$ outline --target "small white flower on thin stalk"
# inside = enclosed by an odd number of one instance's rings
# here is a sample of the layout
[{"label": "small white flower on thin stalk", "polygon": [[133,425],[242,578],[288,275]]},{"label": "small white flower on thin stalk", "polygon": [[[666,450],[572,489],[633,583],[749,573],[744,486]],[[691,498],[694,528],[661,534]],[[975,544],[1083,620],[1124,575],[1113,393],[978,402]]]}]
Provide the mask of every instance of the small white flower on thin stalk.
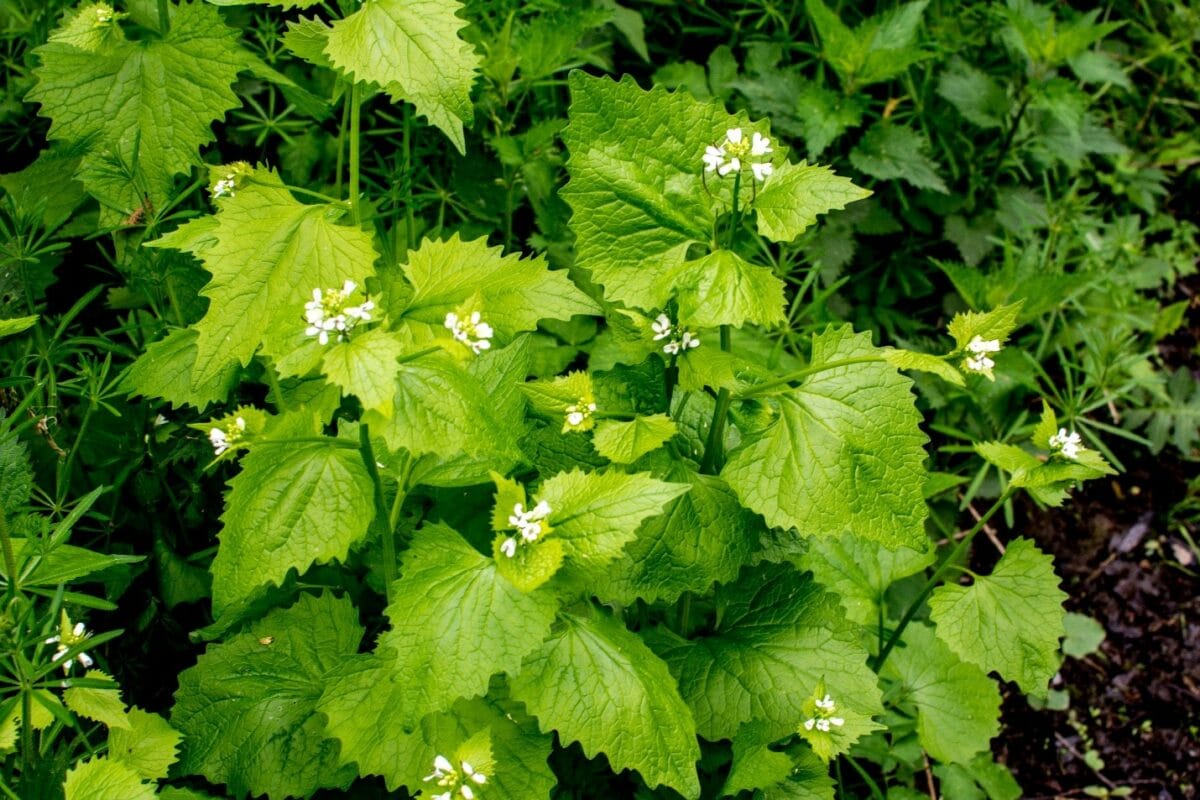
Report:
[{"label": "small white flower on thin stalk", "polygon": [[592,418],[597,409],[597,404],[589,397],[583,397],[575,404],[570,405],[565,408],[564,424],[562,433],[583,431],[592,428]]},{"label": "small white flower on thin stalk", "polygon": [[1058,432],[1049,438],[1049,445],[1052,452],[1059,453],[1065,457],[1073,460],[1077,459],[1081,451],[1085,450],[1080,436],[1077,432],[1069,431],[1065,428],[1060,428]]},{"label": "small white flower on thin stalk", "polygon": [[670,336],[672,331],[672,326],[669,317],[665,314],[659,314],[655,321],[651,323],[651,327],[655,334],[652,340],[658,341]]},{"label": "small white flower on thin stalk", "polygon": [[968,343],[966,349],[970,353],[963,362],[969,371],[987,374],[995,367],[995,361],[988,355],[998,353],[1001,348],[1000,342],[994,339],[986,340],[977,335]]},{"label": "small white flower on thin stalk", "polygon": [[214,449],[214,454],[219,457],[241,440],[246,429],[246,423],[243,417],[239,416],[223,428],[219,427],[212,428],[209,432],[210,441]]},{"label": "small white flower on thin stalk", "polygon": [[769,138],[755,132],[748,141],[741,128],[727,129],[725,141],[719,145],[708,145],[702,157],[706,172],[716,172],[721,177],[741,171],[744,162],[749,164],[755,180],[762,182],[773,173],[773,167],[769,161],[751,160],[749,159],[761,159],[773,152]]},{"label": "small white flower on thin stalk", "polygon": [[809,731],[816,730],[828,733],[834,727],[842,727],[845,722],[844,718],[835,716],[836,710],[836,705],[829,694],[825,694],[824,697],[815,701],[815,715],[803,723],[804,729]]},{"label": "small white flower on thin stalk", "polygon": [[683,330],[680,326],[674,326],[666,314],[660,314],[650,326],[655,334],[653,338],[654,342],[669,339],[662,347],[663,352],[669,355],[677,355],[682,352],[699,346],[700,342],[693,332]]},{"label": "small white flower on thin stalk", "polygon": [[[80,644],[91,636],[82,622],[77,622],[72,627],[64,612],[60,634],[47,638],[44,643],[57,645],[55,657],[56,660],[66,655],[70,648]],[[77,661],[85,670],[94,665],[93,659],[85,652],[81,651],[66,659],[61,665],[64,673],[69,674],[72,664]]]},{"label": "small white flower on thin stalk", "polygon": [[328,344],[332,333],[338,342],[345,341],[348,335],[358,324],[372,319],[371,312],[376,305],[368,299],[357,305],[350,305],[348,300],[358,285],[350,280],[345,280],[341,289],[313,289],[312,300],[305,304],[305,316],[308,326],[305,331],[306,335],[316,337],[321,345]]},{"label": "small white flower on thin stalk", "polygon": [[234,197],[236,185],[234,173],[229,173],[227,176],[217,181],[213,186],[211,192],[212,198],[216,199],[224,197]]},{"label": "small white flower on thin stalk", "polygon": [[479,355],[482,351],[490,348],[494,332],[493,328],[488,323],[483,321],[480,312],[474,311],[466,318],[460,318],[456,312],[448,312],[444,321],[444,327],[451,331],[454,338],[469,347],[475,355]]},{"label": "small white flower on thin stalk", "polygon": [[513,512],[508,518],[508,523],[518,532],[518,536],[511,536],[502,543],[500,549],[509,558],[515,557],[518,546],[535,542],[541,536],[546,532],[546,520],[552,512],[551,506],[544,500],[537,503],[532,509],[526,510],[523,504],[519,503],[514,505]]}]

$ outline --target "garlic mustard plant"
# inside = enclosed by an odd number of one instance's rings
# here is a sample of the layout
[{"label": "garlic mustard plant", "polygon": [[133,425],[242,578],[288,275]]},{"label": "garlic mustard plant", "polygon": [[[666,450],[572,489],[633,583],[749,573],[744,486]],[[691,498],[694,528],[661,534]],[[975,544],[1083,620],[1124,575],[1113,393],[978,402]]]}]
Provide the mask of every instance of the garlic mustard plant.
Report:
[{"label": "garlic mustard plant", "polygon": [[716,171],[720,178],[742,170],[744,165],[749,165],[755,180],[762,182],[773,173],[773,166],[769,161],[757,160],[773,152],[770,139],[755,131],[748,141],[739,127],[727,129],[725,140],[719,145],[707,145],[702,158],[706,173]]},{"label": "garlic mustard plant", "polygon": [[455,312],[447,312],[443,325],[446,329],[450,330],[454,338],[469,347],[474,354],[478,355],[483,351],[491,348],[494,332],[491,326],[483,320],[480,311],[473,311],[464,317]]},{"label": "garlic mustard plant", "polygon": [[1049,445],[1053,453],[1059,454],[1068,459],[1075,460],[1079,458],[1081,452],[1087,449],[1083,447],[1081,436],[1076,432],[1061,427],[1049,440]]},{"label": "garlic mustard plant", "polygon": [[351,332],[361,323],[372,320],[371,313],[375,307],[374,302],[365,298],[355,306],[349,302],[358,285],[354,281],[346,280],[340,290],[315,288],[312,292],[312,300],[305,304],[305,318],[308,324],[304,334],[311,337],[316,337],[321,345],[329,344],[331,333],[338,342],[345,341]]},{"label": "garlic mustard plant", "polygon": [[432,795],[432,800],[452,800],[457,794],[464,800],[475,800],[477,787],[487,784],[487,776],[476,770],[468,761],[461,761],[458,771],[445,756],[439,755],[435,758],[433,772],[423,778],[424,782],[435,782],[437,786],[447,791]]},{"label": "garlic mustard plant", "polygon": [[[65,610],[61,614],[60,629],[59,633],[44,640],[44,644],[56,644],[57,648],[55,656],[56,660],[63,659],[71,649],[78,646],[91,637],[85,626],[82,622],[72,623]],[[77,662],[82,668],[87,669],[93,666],[94,660],[85,652],[81,650],[62,660],[61,666],[64,673],[70,673],[72,665]]]},{"label": "garlic mustard plant", "polygon": [[232,447],[236,447],[242,440],[246,431],[246,421],[244,417],[238,415],[224,426],[215,426],[210,429],[208,435],[216,456],[221,456]]},{"label": "garlic mustard plant", "polygon": [[672,324],[669,317],[665,314],[660,314],[650,325],[654,333],[653,341],[667,340],[661,349],[665,354],[675,355],[700,346],[700,342],[693,332],[684,330]]}]

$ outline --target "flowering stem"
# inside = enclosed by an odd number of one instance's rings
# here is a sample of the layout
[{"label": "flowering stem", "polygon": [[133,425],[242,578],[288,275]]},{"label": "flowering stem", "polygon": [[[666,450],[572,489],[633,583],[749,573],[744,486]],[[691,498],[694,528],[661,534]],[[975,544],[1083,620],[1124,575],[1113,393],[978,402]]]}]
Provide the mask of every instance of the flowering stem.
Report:
[{"label": "flowering stem", "polygon": [[[705,446],[705,450],[700,470],[703,474],[717,474],[723,465],[724,458],[723,449],[725,425],[732,399],[730,391],[725,387],[719,391]],[[731,329],[729,325],[722,325],[720,329],[720,341],[721,349],[726,352],[731,352]]]},{"label": "flowering stem", "polygon": [[361,117],[361,86],[360,82],[354,82],[351,88],[350,101],[349,168],[349,191],[352,216],[356,225],[361,224],[360,205],[359,195],[360,191],[360,177],[361,143],[360,139]]},{"label": "flowering stem", "polygon": [[375,509],[374,524],[381,535],[383,554],[383,573],[386,599],[390,604],[392,585],[396,579],[396,553],[393,528],[389,525],[390,516],[384,497],[384,488],[370,440],[369,427],[365,422],[359,425],[360,450],[364,463],[374,486],[374,503]]},{"label": "flowering stem", "polygon": [[995,513],[1003,507],[1017,490],[1010,486],[978,520],[937,568],[927,581],[921,591],[911,604],[871,665],[876,672],[880,670],[890,653],[898,642],[903,632],[942,578],[949,570],[955,567],[958,560],[967,549],[975,536]]}]

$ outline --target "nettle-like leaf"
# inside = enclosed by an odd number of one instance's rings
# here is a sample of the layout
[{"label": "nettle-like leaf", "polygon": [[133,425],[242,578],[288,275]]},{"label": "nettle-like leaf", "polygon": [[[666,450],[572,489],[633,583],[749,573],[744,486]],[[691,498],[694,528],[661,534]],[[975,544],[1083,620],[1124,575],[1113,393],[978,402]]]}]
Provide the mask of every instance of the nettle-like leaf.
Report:
[{"label": "nettle-like leaf", "polygon": [[1027,693],[1044,695],[1049,681],[1058,668],[1058,642],[1065,634],[1063,601],[1068,597],[1059,587],[1059,579],[1053,569],[1053,559],[1039,550],[1030,540],[1019,538],[1008,544],[1006,551],[989,576],[978,576],[969,587],[946,583],[935,590],[929,601],[938,636],[960,657],[1017,684]]},{"label": "nettle-like leaf", "polygon": [[836,175],[831,168],[801,162],[797,164],[782,164],[765,183],[753,203],[757,216],[757,228],[762,235],[776,242],[789,242],[815,223],[818,215],[843,208],[850,203],[870,196],[873,192],[854,185],[850,179]]},{"label": "nettle-like leaf", "polygon": [[938,165],[928,154],[928,142],[923,135],[911,129],[890,122],[880,122],[873,126],[850,154],[850,162],[861,172],[881,180],[903,180],[916,187],[948,195],[949,189],[938,172]]},{"label": "nettle-like leaf", "polygon": [[920,551],[905,547],[890,550],[876,543],[848,533],[838,538],[808,540],[807,549],[797,562],[801,568],[812,571],[818,583],[836,592],[849,620],[863,625],[874,626],[879,624],[878,611],[883,604],[884,594],[890,585],[900,579],[919,572],[934,563],[935,555],[931,549]]},{"label": "nettle-like leaf", "polygon": [[536,330],[539,321],[546,319],[569,320],[573,315],[600,314],[600,307],[573,284],[565,271],[551,271],[541,255],[523,259],[519,254],[502,255],[502,248],[489,246],[485,237],[465,242],[456,234],[446,241],[425,241],[420,248],[408,254],[408,261],[401,267],[414,290],[403,313],[404,318],[422,321],[441,329],[447,313],[457,311],[477,294],[482,317],[506,340],[519,332]]},{"label": "nettle-like leaf", "polygon": [[123,377],[122,388],[131,394],[162,398],[175,407],[187,405],[202,409],[227,397],[234,387],[239,371],[237,359],[228,359],[223,366],[203,380],[194,380],[193,373],[198,353],[198,331],[190,328],[174,329],[164,338],[149,345],[146,350],[128,369]]},{"label": "nettle-like leaf", "polygon": [[384,418],[391,418],[393,411],[393,400],[397,390],[397,362],[406,349],[399,337],[380,328],[376,328],[351,336],[347,341],[331,344],[321,360],[321,369],[327,379],[345,393],[357,396],[366,410],[376,412]]},{"label": "nettle-like leaf", "polygon": [[155,800],[156,794],[154,786],[145,782],[131,767],[109,758],[100,757],[77,763],[67,774],[64,786],[65,800],[108,800],[119,797],[123,800]]},{"label": "nettle-like leaf", "polygon": [[379,84],[396,102],[407,101],[448,137],[460,153],[465,153],[464,123],[473,117],[470,92],[480,62],[472,47],[458,35],[468,22],[458,15],[463,6],[455,0],[371,0],[354,13],[332,25],[324,51],[334,65],[357,80]]},{"label": "nettle-like leaf", "polygon": [[242,461],[242,472],[231,480],[217,555],[212,565],[214,613],[218,616],[268,582],[281,583],[291,568],[302,572],[314,563],[346,558],[351,547],[366,536],[374,510],[374,487],[358,450],[345,441],[331,438],[326,441],[295,443],[260,443]]},{"label": "nettle-like leaf", "polygon": [[356,774],[353,768],[339,768],[338,742],[327,737],[323,716],[315,708],[333,670],[356,652],[363,633],[356,610],[348,599],[303,594],[292,607],[274,611],[225,643],[210,646],[195,666],[181,673],[171,723],[185,736],[180,768],[184,774],[200,774],[217,784],[226,784],[231,796],[266,795],[274,800],[292,796],[308,796],[321,787],[346,787]]},{"label": "nettle-like leaf", "polygon": [[182,740],[182,734],[176,730],[161,716],[133,707],[127,712],[128,729],[113,729],[109,735],[109,757],[130,767],[144,779],[157,780],[167,777],[170,766],[178,760],[178,749]]},{"label": "nettle-like leaf", "polygon": [[868,18],[852,31],[822,0],[806,0],[806,8],[821,38],[822,55],[837,73],[847,90],[888,80],[901,74],[911,65],[927,57],[926,52],[914,46],[915,36],[928,0],[922,0],[903,4],[888,12]]},{"label": "nettle-like leaf", "polygon": [[810,578],[789,565],[765,565],[746,571],[738,581],[718,588],[716,604],[724,610],[714,633],[688,641],[662,628],[649,635],[650,644],[668,663],[695,718],[699,734],[711,740],[733,737],[743,722],[764,722],[769,739],[786,738],[807,719],[805,704],[822,680],[846,723],[832,732],[834,753],[846,752],[860,737],[879,727],[871,718],[883,712],[881,696],[856,626],[848,625],[836,596],[825,591]]},{"label": "nettle-like leaf", "polygon": [[193,328],[198,332],[196,361],[192,373],[192,385],[201,385],[226,371],[232,361],[247,365],[261,343],[270,355],[287,355],[295,350],[295,337],[305,330],[304,304],[312,299],[313,290],[341,287],[347,279],[360,284],[372,271],[377,256],[367,231],[336,223],[344,208],[329,204],[306,205],[296,201],[276,175],[257,169],[233,195],[220,201],[220,211],[205,237],[164,237],[156,246],[184,247],[198,257],[213,277],[201,292],[211,300],[207,314]]},{"label": "nettle-like leaf", "polygon": [[[115,687],[106,689],[91,687],[72,686],[63,692],[63,700],[65,705],[79,716],[101,722],[111,729],[129,729],[131,726],[124,703],[121,699],[119,689]],[[112,682],[112,677],[99,670],[88,670],[85,674],[85,678]]]},{"label": "nettle-like leaf", "polygon": [[[730,250],[719,250],[688,264],[679,276],[678,299],[681,319],[687,326],[714,327],[721,325],[740,327],[748,321],[766,326],[784,322],[784,284],[769,268],[750,264]],[[768,184],[772,186],[777,178],[773,176]]]},{"label": "nettle-like leaf", "polygon": [[651,787],[666,784],[688,798],[699,798],[700,787],[695,764],[700,755],[693,716],[679,695],[667,666],[635,635],[607,615],[590,618],[560,615],[561,628],[527,659],[519,674],[511,679],[511,695],[537,717],[543,730],[556,729],[563,742],[579,741],[588,757],[603,753],[615,769],[636,769]]},{"label": "nettle-like leaf", "polygon": [[966,349],[973,339],[978,337],[984,340],[995,340],[1003,345],[1017,326],[1023,302],[1000,306],[987,312],[966,311],[957,313],[948,325],[948,333],[954,338],[957,350]]},{"label": "nettle-like leaf", "polygon": [[[199,163],[198,148],[213,138],[211,124],[240,103],[231,86],[240,71],[253,67],[255,59],[241,47],[238,32],[226,26],[215,9],[201,2],[184,2],[174,6],[169,33],[131,42],[114,22],[102,40],[90,47],[71,35],[54,37],[34,51],[42,64],[34,71],[38,82],[26,99],[42,104],[42,113],[51,118],[50,140],[93,143],[92,148],[110,147],[127,157],[136,151],[138,170],[147,177],[157,201],[171,177]],[[69,32],[88,11],[85,7],[64,19],[64,31]]]},{"label": "nettle-like leaf", "polygon": [[721,796],[735,796],[744,791],[755,791],[755,797],[761,796],[762,800],[834,800],[834,782],[829,773],[829,766],[804,744],[790,746],[783,751],[768,749],[771,741],[763,724],[751,724],[743,727],[733,741],[733,761]]},{"label": "nettle-like leaf", "polygon": [[721,474],[749,509],[762,514],[771,526],[796,528],[805,536],[839,536],[847,531],[891,547],[904,545],[923,550],[928,544],[922,527],[927,511],[922,492],[925,474],[923,444],[927,439],[921,431],[909,380],[883,361],[854,362],[880,355],[867,334],[855,334],[846,325],[814,335],[809,377],[800,385],[777,396],[777,417],[769,427],[732,454]]},{"label": "nettle-like leaf", "polygon": [[921,623],[912,623],[905,629],[901,646],[893,650],[883,667],[882,675],[897,680],[902,686],[905,697],[911,700],[916,709],[918,737],[923,748],[939,761],[969,763],[978,752],[988,749],[990,740],[999,732],[1000,695],[996,684],[975,665],[961,660],[935,635],[932,628]]},{"label": "nettle-like leaf", "polygon": [[643,456],[660,448],[677,433],[677,427],[673,419],[663,413],[646,416],[638,416],[631,420],[602,420],[597,423],[593,437],[593,443],[598,453],[615,463],[628,464],[636,461]]}]

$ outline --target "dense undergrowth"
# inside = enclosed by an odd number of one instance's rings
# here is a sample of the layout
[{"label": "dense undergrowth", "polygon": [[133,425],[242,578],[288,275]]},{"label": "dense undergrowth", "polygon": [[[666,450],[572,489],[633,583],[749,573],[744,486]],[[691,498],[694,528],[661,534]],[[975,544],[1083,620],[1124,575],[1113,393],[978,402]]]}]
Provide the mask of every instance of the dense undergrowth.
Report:
[{"label": "dense undergrowth", "polygon": [[[1023,792],[998,753],[1000,695],[1065,714],[1061,664],[1096,650],[1097,622],[1066,612],[1052,558],[1022,530],[1027,508],[1059,506],[1076,486],[1148,455],[1195,460],[1200,432],[1194,350],[1164,347],[1194,311],[1181,281],[1196,272],[1196,41],[1200,14],[1184,4],[876,3],[364,0],[12,2],[0,6],[5,71],[0,188],[0,793],[25,800],[240,797],[629,798],[1017,798]],[[1123,796],[1132,789],[1098,781],[1092,794]],[[1180,505],[1182,543],[1196,522]]]}]

